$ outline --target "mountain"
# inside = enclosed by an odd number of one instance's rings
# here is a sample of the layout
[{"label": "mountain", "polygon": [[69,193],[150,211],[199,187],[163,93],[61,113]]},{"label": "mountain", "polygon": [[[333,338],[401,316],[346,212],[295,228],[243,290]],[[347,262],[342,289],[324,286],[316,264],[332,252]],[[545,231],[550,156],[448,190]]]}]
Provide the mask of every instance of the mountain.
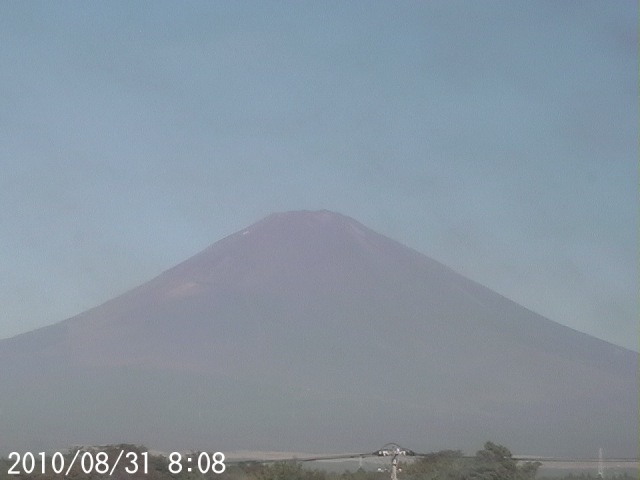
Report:
[{"label": "mountain", "polygon": [[140,443],[160,450],[272,450],[325,452],[370,451],[392,440],[420,452],[459,447],[474,452],[488,439],[508,446],[517,453],[593,457],[601,446],[608,456],[636,456],[638,436],[638,354],[552,322],[415,251],[374,232],[349,217],[326,211],[276,213],[222,240],[148,282],[93,309],[56,324],[0,341],[0,451],[58,449],[75,444]]}]

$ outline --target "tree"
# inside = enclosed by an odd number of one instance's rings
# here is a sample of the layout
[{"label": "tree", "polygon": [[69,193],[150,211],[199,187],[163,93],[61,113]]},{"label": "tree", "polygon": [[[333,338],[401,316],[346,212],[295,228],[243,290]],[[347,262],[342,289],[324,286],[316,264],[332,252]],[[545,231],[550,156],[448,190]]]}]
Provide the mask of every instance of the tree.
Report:
[{"label": "tree", "polygon": [[467,462],[463,456],[461,451],[445,450],[426,455],[409,464],[405,467],[405,471],[408,476],[417,480],[454,480],[463,478],[463,473]]},{"label": "tree", "polygon": [[541,463],[537,462],[526,462],[522,465],[518,465],[516,460],[514,460],[509,449],[501,445],[495,444],[491,442],[486,442],[483,450],[476,452],[476,459],[474,467],[470,474],[470,478],[481,480],[530,480],[534,478]]}]

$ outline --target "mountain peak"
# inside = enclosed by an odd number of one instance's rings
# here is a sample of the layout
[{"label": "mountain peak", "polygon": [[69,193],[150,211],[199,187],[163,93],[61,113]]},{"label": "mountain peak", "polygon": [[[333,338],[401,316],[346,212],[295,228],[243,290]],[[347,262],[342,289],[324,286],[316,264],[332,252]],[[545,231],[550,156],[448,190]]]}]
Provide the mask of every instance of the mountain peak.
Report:
[{"label": "mountain peak", "polygon": [[181,282],[188,276],[190,282],[221,283],[235,287],[254,285],[269,289],[273,285],[295,289],[306,283],[315,283],[316,288],[335,283],[335,276],[344,279],[361,270],[360,264],[367,261],[363,256],[374,254],[379,260],[384,259],[392,250],[404,247],[368,229],[350,217],[326,210],[314,211],[294,211],[272,214],[253,224],[211,245],[201,252],[166,272],[164,276],[176,277]]},{"label": "mountain peak", "polygon": [[363,231],[368,229],[354,219],[345,215],[335,212],[327,210],[310,211],[308,210],[281,212],[271,214],[241,232],[244,234],[261,229],[282,229],[287,232],[289,228],[331,229],[335,232],[339,229],[345,229],[348,231]]}]

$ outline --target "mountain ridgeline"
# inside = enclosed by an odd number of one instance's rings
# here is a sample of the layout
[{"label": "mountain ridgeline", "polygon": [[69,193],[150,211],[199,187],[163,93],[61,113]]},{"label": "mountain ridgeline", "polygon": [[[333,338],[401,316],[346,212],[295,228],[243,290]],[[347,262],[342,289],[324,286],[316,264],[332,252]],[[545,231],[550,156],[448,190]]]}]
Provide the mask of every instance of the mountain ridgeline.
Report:
[{"label": "mountain ridgeline", "polygon": [[638,436],[638,354],[555,323],[528,310],[419,253],[372,231],[347,216],[321,211],[274,214],[222,240],[148,282],[93,309],[53,325],[0,341],[0,455],[13,450],[61,449],[76,444],[138,443],[162,450],[198,449],[203,450],[366,451],[393,439],[420,451],[475,448],[489,437],[525,454],[593,457],[600,447],[613,456],[636,456]]}]

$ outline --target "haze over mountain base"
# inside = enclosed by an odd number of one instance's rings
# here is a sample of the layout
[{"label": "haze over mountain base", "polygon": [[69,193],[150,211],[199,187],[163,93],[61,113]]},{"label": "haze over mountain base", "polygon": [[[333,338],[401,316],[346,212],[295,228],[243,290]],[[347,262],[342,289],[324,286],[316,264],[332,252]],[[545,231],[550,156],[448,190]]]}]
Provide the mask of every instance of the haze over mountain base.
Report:
[{"label": "haze over mountain base", "polygon": [[514,452],[541,455],[593,457],[601,447],[611,456],[632,457],[637,453],[638,354],[560,325],[534,313],[434,261],[339,214],[325,211],[275,214],[215,244],[145,284],[98,307],[54,325],[0,342],[0,452],[65,448],[75,444],[138,443],[162,450],[198,449],[202,450],[367,451],[392,440],[422,452],[453,448],[474,450],[488,439],[510,446]]}]

